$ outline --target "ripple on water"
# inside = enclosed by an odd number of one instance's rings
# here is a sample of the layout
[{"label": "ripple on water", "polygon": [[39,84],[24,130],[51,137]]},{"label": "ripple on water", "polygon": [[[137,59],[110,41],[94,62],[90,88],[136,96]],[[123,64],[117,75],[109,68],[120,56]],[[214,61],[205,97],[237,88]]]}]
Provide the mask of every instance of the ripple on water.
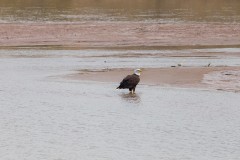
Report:
[{"label": "ripple on water", "polygon": [[236,70],[232,70],[234,71],[218,71],[208,74],[205,75],[203,81],[203,83],[209,84],[214,88],[220,90],[228,90],[238,92],[240,91],[240,71]]}]

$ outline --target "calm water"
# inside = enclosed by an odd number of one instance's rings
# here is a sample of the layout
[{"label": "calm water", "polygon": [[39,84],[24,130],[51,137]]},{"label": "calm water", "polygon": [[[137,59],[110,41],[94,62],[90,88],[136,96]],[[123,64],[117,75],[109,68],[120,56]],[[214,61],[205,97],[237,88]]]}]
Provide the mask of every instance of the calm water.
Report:
[{"label": "calm water", "polygon": [[[17,160],[21,159],[30,160],[74,160],[79,159],[90,160],[94,159],[103,160],[110,160],[114,159],[121,160],[131,159],[146,160],[167,160],[171,159],[184,160],[188,159],[195,160],[238,160],[240,156],[240,113],[239,102],[240,94],[229,92],[208,91],[193,89],[179,89],[142,85],[137,88],[137,94],[132,96],[126,91],[115,90],[118,83],[83,82],[70,80],[62,77],[66,74],[75,73],[75,69],[90,68],[90,64],[96,68],[100,68],[103,59],[87,58],[83,64],[84,57],[77,57],[77,51],[45,51],[39,50],[1,51],[0,66],[0,131],[0,160]],[[124,65],[118,57],[118,63]],[[124,66],[129,66],[127,61]],[[22,57],[16,57],[19,53]],[[91,52],[96,55],[102,54]]]},{"label": "calm water", "polygon": [[37,1],[33,0],[23,1],[13,0],[9,1],[5,0],[0,0],[0,22],[4,23],[19,22],[75,22],[98,21],[143,21],[161,23],[165,23],[186,21],[209,22],[240,22],[240,0],[213,0],[209,1],[195,0],[139,0],[135,1],[123,0],[85,0],[81,1],[75,0],[70,0],[66,1],[62,0],[47,0]]},{"label": "calm water", "polygon": [[[22,49],[18,50],[0,50],[0,58],[16,58],[16,60],[21,59],[29,60],[34,65],[39,63],[39,58],[42,59],[41,63],[43,67],[49,64],[57,66],[61,64],[61,65],[65,67],[57,69],[62,71],[65,70],[88,69],[98,70],[110,68],[151,68],[168,67],[176,65],[181,64],[186,67],[204,67],[211,63],[211,66],[240,66],[240,57],[238,54],[240,50],[239,48],[224,48],[220,49],[203,49],[169,50],[90,50],[38,50],[30,49],[26,50]],[[207,53],[210,56],[206,56]],[[228,56],[225,55],[227,52]]]}]

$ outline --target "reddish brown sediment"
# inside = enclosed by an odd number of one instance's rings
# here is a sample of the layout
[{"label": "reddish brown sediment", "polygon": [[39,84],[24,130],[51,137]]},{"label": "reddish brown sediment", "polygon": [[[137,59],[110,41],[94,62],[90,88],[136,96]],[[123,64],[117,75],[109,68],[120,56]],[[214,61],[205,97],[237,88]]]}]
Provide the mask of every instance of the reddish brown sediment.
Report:
[{"label": "reddish brown sediment", "polygon": [[173,46],[177,47],[208,46],[233,46],[235,45],[240,46],[240,24],[236,23],[229,23],[225,24],[215,23],[196,23],[192,22],[184,23],[162,24],[137,22],[106,22],[102,23],[96,22],[85,22],[87,23],[57,24],[32,23],[22,24],[0,24],[0,47],[23,46],[60,46],[85,48],[84,47],[90,48],[93,47],[127,47],[131,46],[140,47],[144,46],[155,47]]},{"label": "reddish brown sediment", "polygon": [[[169,86],[177,87],[206,88],[212,88],[222,90],[227,90],[229,86],[228,84],[233,82],[230,81],[222,85],[218,88],[217,84],[209,84],[204,82],[204,76],[214,72],[233,71],[240,71],[240,67],[175,67],[173,68],[144,68],[142,73],[141,78],[140,84],[150,85],[154,85]],[[127,75],[133,72],[131,69],[112,69],[110,70],[101,70],[97,71],[91,70],[80,70],[79,73],[68,75],[67,74],[67,78],[83,81],[88,81],[111,82],[116,82],[116,85]],[[236,88],[236,91],[240,90],[240,88]]]}]

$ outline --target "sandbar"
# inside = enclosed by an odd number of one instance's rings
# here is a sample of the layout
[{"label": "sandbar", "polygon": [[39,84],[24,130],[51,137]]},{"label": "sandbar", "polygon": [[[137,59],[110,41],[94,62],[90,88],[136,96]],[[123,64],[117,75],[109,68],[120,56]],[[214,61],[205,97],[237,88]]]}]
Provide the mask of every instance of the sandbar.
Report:
[{"label": "sandbar", "polygon": [[[231,81],[231,77],[234,77],[236,79],[240,79],[240,67],[229,67],[231,66],[223,67],[178,67],[156,68],[143,68],[143,72],[142,72],[140,84],[145,85],[155,85],[175,87],[192,88],[201,88],[221,90],[239,92],[240,90],[240,86],[239,81]],[[68,78],[81,81],[90,81],[109,82],[116,83],[117,86],[121,80],[127,75],[132,74],[132,69],[126,68],[120,69],[114,69],[92,70],[79,70],[76,74],[72,74],[65,76]],[[217,73],[221,74],[227,78],[220,80],[213,83],[209,83],[209,76],[207,82],[205,79],[206,76],[213,74],[213,73]],[[216,80],[212,79],[213,82]],[[228,79],[228,81],[225,80]]]},{"label": "sandbar", "polygon": [[85,48],[128,48],[141,49],[145,47],[159,49],[172,48],[176,49],[181,48],[195,48],[208,47],[212,48],[229,47],[240,47],[240,23],[198,23],[194,22],[178,23],[155,23],[133,22],[107,22],[101,23],[92,21],[94,22],[76,23],[4,23],[0,24],[0,47],[42,47],[62,47],[71,48],[71,47],[80,49]]}]

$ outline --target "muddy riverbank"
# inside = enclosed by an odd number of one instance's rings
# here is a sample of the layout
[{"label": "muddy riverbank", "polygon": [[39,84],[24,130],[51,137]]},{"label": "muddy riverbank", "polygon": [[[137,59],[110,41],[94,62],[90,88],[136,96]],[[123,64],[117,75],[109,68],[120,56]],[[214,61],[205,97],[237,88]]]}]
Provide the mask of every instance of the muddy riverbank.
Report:
[{"label": "muddy riverbank", "polygon": [[85,23],[74,23],[66,24],[62,23],[56,24],[37,23],[13,24],[0,24],[0,47],[39,47],[43,46],[78,48],[78,49],[87,48],[127,48],[131,47],[138,48],[148,47],[155,48],[199,48],[206,47],[204,48],[240,47],[240,23],[229,23],[225,24],[215,23],[176,23],[172,24],[170,23],[166,24],[156,23],[130,22],[106,22],[102,23],[98,22],[87,22]]}]

